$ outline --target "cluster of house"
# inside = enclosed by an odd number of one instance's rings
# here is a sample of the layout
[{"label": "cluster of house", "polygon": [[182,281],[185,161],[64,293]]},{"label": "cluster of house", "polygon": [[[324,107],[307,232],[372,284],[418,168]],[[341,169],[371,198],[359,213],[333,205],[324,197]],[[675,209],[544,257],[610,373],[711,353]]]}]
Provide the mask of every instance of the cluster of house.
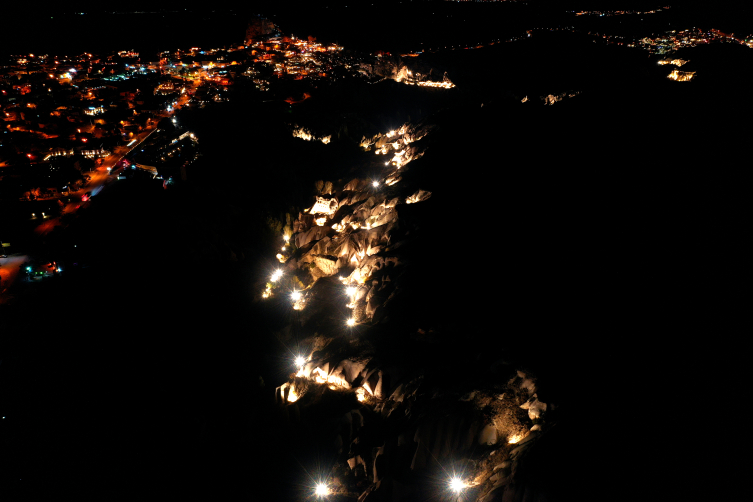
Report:
[{"label": "cluster of house", "polygon": [[667,54],[684,47],[691,47],[708,44],[719,43],[732,43],[744,45],[753,48],[753,34],[745,37],[737,36],[733,33],[728,34],[715,29],[705,30],[695,28],[687,30],[673,30],[655,37],[645,37],[639,40],[641,47],[653,53],[660,54]]},{"label": "cluster of house", "polygon": [[38,198],[55,190],[59,192],[84,180],[83,174],[103,161],[105,157],[131,143],[139,132],[155,127],[159,120],[167,115],[182,94],[194,92],[195,83],[174,77],[167,71],[149,69],[141,64],[137,54],[130,50],[104,57],[86,53],[75,57],[32,54],[0,58],[0,175],[0,199],[12,200]]}]

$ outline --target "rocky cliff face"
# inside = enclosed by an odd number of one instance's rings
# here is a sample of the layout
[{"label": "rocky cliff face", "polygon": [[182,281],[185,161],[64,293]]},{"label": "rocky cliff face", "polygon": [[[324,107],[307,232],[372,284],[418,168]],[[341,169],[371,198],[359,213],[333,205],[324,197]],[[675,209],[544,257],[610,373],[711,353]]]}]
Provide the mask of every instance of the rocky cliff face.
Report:
[{"label": "rocky cliff face", "polygon": [[362,72],[368,76],[378,78],[394,80],[401,83],[426,86],[450,88],[454,86],[448,76],[446,71],[433,67],[429,64],[423,61],[412,58],[388,57],[382,57],[370,64],[363,64],[361,68]]},{"label": "rocky cliff face", "polygon": [[[360,141],[365,155],[377,155],[386,160],[378,175],[341,182],[318,182],[315,203],[296,217],[279,258],[283,265],[265,291],[265,298],[289,296],[304,334],[298,342],[297,370],[275,392],[279,418],[290,436],[316,435],[334,460],[320,473],[333,496],[362,501],[443,499],[452,496],[475,501],[514,500],[525,490],[515,479],[523,458],[549,428],[546,419],[553,406],[538,399],[537,379],[529,372],[520,370],[495,351],[494,344],[475,346],[459,352],[453,348],[461,339],[391,319],[397,305],[409,305],[412,299],[402,294],[404,285],[412,279],[409,255],[416,256],[415,237],[421,231],[417,218],[400,218],[415,205],[432,205],[431,192],[420,188],[420,181],[404,182],[412,161],[421,158],[427,148],[423,138],[432,134],[431,126],[406,124],[400,128]],[[425,476],[436,477],[430,484]]]}]

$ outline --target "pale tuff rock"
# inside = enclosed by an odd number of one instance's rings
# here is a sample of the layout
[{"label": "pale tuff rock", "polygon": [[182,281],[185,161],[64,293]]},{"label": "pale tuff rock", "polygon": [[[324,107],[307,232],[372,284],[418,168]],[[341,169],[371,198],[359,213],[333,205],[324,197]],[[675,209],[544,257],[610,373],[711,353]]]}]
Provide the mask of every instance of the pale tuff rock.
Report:
[{"label": "pale tuff rock", "polygon": [[564,92],[556,95],[552,94],[545,96],[539,97],[544,103],[546,105],[552,105],[567,98],[571,98],[577,96],[581,91],[571,91],[569,92]]},{"label": "pale tuff rock", "polygon": [[478,438],[478,444],[492,445],[496,444],[498,439],[496,427],[492,424],[486,424],[480,432]]},{"label": "pale tuff rock", "polygon": [[539,401],[535,393],[529,400],[519,407],[528,411],[529,418],[534,419],[540,418],[547,408],[547,404]]},{"label": "pale tuff rock", "polygon": [[332,198],[330,199],[322,197],[316,197],[316,202],[309,212],[311,214],[325,214],[331,216],[337,211],[338,207],[338,202],[336,198]]},{"label": "pale tuff rock", "polygon": [[431,192],[426,191],[422,190],[418,190],[417,192],[410,196],[406,199],[406,203],[409,204],[415,203],[427,200],[431,196]]},{"label": "pale tuff rock", "polygon": [[368,180],[355,178],[346,184],[343,188],[344,191],[355,191],[353,192],[359,191],[359,192],[367,188],[368,184]]},{"label": "pale tuff rock", "polygon": [[[343,459],[355,478],[364,480],[358,501],[391,499],[403,489],[393,478],[393,473],[410,469],[435,468],[437,462],[446,463],[472,453],[494,449],[484,462],[474,461],[468,465],[468,474],[476,486],[465,494],[469,501],[498,500],[507,495],[515,475],[518,460],[543,432],[540,425],[532,426],[530,420],[541,418],[549,407],[537,399],[535,378],[520,370],[504,385],[474,388],[460,386],[449,392],[425,382],[421,374],[404,375],[396,368],[382,366],[363,345],[354,345],[361,352],[326,350],[330,337],[315,335],[310,340],[308,359],[288,381],[276,389],[275,398],[281,407],[280,420],[284,423],[305,425],[312,415],[307,407],[319,405],[321,396],[339,396],[351,404],[358,400],[361,412],[355,409],[343,412],[332,421],[335,425],[327,439],[328,444],[345,455]],[[352,333],[362,335],[361,323],[378,322],[384,314],[384,307],[398,291],[402,268],[395,250],[405,243],[401,236],[412,228],[401,229],[400,204],[426,201],[432,194],[413,185],[401,190],[402,185],[384,186],[400,180],[405,164],[423,153],[414,143],[429,131],[406,124],[397,130],[363,139],[362,146],[382,156],[374,160],[384,162],[384,169],[377,179],[354,178],[339,188],[320,180],[316,185],[316,198],[312,208],[299,214],[292,226],[294,230],[292,241],[298,248],[287,269],[295,266],[309,272],[313,279],[308,289],[315,287],[320,278],[338,275],[343,288],[353,288],[337,300],[347,305],[358,325]],[[394,433],[375,439],[365,432],[375,426],[389,426]],[[316,215],[328,216],[321,226],[314,221]],[[324,279],[328,286],[341,287],[335,279]],[[432,343],[431,337],[412,339],[420,343]],[[443,413],[430,412],[438,406]]]},{"label": "pale tuff rock", "polygon": [[312,276],[316,278],[331,276],[336,275],[338,272],[337,261],[325,256],[314,256],[314,260],[315,268],[312,272]]},{"label": "pale tuff rock", "polygon": [[331,139],[331,135],[318,137],[313,134],[307,129],[303,127],[297,125],[293,127],[292,133],[293,137],[296,137],[308,141],[320,141],[325,144],[330,143]]},{"label": "pale tuff rock", "polygon": [[519,388],[527,391],[529,395],[533,395],[536,391],[536,387],[535,380],[526,375],[527,374],[519,370],[517,372],[517,377],[510,381],[509,383],[519,379]]},{"label": "pale tuff rock", "polygon": [[295,245],[299,248],[303,247],[312,242],[317,241],[323,238],[329,230],[329,228],[320,226],[313,226],[304,232],[295,234]]}]

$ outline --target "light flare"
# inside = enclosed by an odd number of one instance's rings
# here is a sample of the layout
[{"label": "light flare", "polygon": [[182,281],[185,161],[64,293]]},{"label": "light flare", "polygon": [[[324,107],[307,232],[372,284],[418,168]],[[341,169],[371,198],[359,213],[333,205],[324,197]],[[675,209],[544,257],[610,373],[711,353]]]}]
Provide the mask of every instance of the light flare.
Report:
[{"label": "light flare", "polygon": [[315,495],[318,497],[324,497],[330,494],[331,493],[329,488],[326,484],[322,483],[318,483],[315,489]]},{"label": "light flare", "polygon": [[452,491],[456,493],[460,493],[463,489],[467,487],[467,486],[463,481],[463,480],[456,476],[454,476],[454,477],[450,479],[449,486]]}]

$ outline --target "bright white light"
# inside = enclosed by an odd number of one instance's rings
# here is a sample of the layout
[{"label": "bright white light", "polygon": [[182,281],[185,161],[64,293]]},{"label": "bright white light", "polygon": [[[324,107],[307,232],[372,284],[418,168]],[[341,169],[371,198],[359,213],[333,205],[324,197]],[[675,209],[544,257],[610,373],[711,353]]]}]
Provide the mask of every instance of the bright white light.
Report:
[{"label": "bright white light", "polygon": [[319,497],[323,497],[329,495],[330,491],[327,485],[323,483],[320,483],[316,485],[315,494]]},{"label": "bright white light", "polygon": [[517,435],[512,436],[508,439],[508,443],[511,444],[515,444],[519,442],[524,436],[519,434]]},{"label": "bright white light", "polygon": [[373,181],[372,184],[373,187],[377,187],[379,186],[379,182],[377,181]]},{"label": "bright white light", "polygon": [[462,491],[466,486],[466,485],[461,479],[457,477],[453,477],[450,481],[450,489],[456,493],[458,493]]},{"label": "bright white light", "polygon": [[271,281],[274,282],[275,282],[280,279],[283,274],[283,272],[281,269],[277,269],[272,275],[271,277]]},{"label": "bright white light", "polygon": [[346,323],[347,325],[347,326],[351,327],[355,325],[356,323],[355,319],[353,318],[349,318]]},{"label": "bright white light", "polygon": [[295,301],[296,301],[300,300],[302,296],[300,292],[299,291],[295,291],[291,294],[291,298]]},{"label": "bright white light", "polygon": [[346,292],[349,296],[353,296],[356,293],[357,289],[355,286],[350,286],[346,288]]},{"label": "bright white light", "polygon": [[305,358],[301,356],[297,356],[295,359],[295,364],[297,367],[301,367],[302,366],[306,363],[306,359]]},{"label": "bright white light", "polygon": [[284,235],[283,238],[285,241],[285,242],[289,242],[290,236],[286,235]]}]

